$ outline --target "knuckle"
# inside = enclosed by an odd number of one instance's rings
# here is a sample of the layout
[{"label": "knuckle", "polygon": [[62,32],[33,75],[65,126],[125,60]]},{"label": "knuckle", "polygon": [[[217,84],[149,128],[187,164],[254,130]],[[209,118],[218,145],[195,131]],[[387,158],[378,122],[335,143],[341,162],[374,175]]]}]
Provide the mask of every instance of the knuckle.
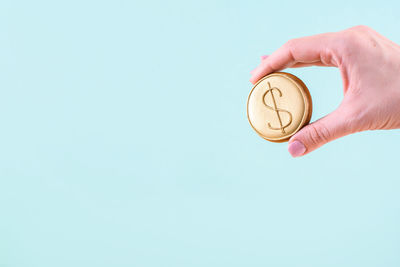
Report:
[{"label": "knuckle", "polygon": [[350,56],[354,53],[360,52],[359,51],[362,46],[363,46],[366,35],[364,32],[361,32],[352,28],[349,29],[344,31],[343,31],[339,37],[337,41],[337,47],[340,51],[346,55]]},{"label": "knuckle", "polygon": [[315,145],[322,144],[328,142],[330,139],[331,134],[327,127],[322,123],[320,122],[312,124],[309,125],[309,141]]},{"label": "knuckle", "polygon": [[359,25],[355,26],[350,28],[350,29],[355,31],[362,32],[370,32],[371,30],[372,29],[368,26],[364,25]]},{"label": "knuckle", "polygon": [[358,25],[339,32],[337,33],[336,46],[342,53],[348,53],[349,55],[354,52],[359,52],[360,48],[364,47],[366,43],[370,41],[375,39],[375,31],[371,28],[365,25]]},{"label": "knuckle", "polygon": [[345,40],[349,43],[354,45],[355,44],[357,45],[365,41],[365,39],[370,39],[373,34],[374,31],[369,27],[364,25],[359,25],[348,29],[343,32],[345,37]]},{"label": "knuckle", "polygon": [[293,50],[296,46],[298,42],[298,39],[291,39],[287,41],[284,46],[288,49],[291,50]]}]

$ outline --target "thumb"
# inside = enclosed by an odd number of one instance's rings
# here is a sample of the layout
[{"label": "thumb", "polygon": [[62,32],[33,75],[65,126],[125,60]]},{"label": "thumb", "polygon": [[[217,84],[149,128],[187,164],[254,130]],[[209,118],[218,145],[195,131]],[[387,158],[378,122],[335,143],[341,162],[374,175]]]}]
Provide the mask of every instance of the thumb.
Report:
[{"label": "thumb", "polygon": [[342,112],[342,108],[338,108],[338,109],[324,117],[302,128],[300,131],[290,138],[289,142],[288,151],[293,157],[297,157],[305,155],[327,143],[338,138],[342,137],[351,133],[348,124],[349,119],[345,112]]}]

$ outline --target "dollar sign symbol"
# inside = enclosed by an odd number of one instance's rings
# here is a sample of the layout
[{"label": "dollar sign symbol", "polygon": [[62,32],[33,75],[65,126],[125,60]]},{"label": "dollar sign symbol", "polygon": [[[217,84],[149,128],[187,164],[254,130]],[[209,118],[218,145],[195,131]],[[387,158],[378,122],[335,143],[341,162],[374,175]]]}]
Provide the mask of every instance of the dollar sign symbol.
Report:
[{"label": "dollar sign symbol", "polygon": [[[285,134],[285,128],[289,126],[291,124],[292,120],[292,115],[289,111],[282,109],[278,108],[276,102],[275,97],[273,91],[275,90],[279,93],[279,97],[282,97],[282,92],[276,87],[272,87],[272,89],[269,81],[268,85],[269,89],[263,94],[263,102],[266,107],[276,112],[280,125],[280,127],[272,127],[269,121],[268,123],[268,127],[273,130],[281,130],[283,134],[284,132]],[[283,126],[282,121],[280,114],[280,112],[286,112],[289,116],[289,122]],[[271,97],[272,97],[273,107],[268,105],[265,100],[265,98],[268,93],[270,93]]]}]

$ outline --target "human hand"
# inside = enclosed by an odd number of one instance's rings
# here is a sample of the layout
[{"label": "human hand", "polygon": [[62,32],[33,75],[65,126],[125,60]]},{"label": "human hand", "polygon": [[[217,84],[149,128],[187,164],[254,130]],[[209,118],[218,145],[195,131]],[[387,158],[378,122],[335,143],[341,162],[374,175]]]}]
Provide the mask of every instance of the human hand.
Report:
[{"label": "human hand", "polygon": [[342,102],[336,110],[324,117],[304,127],[297,133],[290,138],[288,149],[293,157],[302,156],[335,139],[354,133],[367,130],[390,129],[400,128],[400,46],[386,38],[367,26],[358,26],[339,32],[327,33],[290,40],[271,55],[262,57],[262,61],[258,67],[251,72],[252,76],[250,80],[253,84],[267,74],[287,68],[315,66],[338,67],[343,81],[343,88],[344,96]]}]

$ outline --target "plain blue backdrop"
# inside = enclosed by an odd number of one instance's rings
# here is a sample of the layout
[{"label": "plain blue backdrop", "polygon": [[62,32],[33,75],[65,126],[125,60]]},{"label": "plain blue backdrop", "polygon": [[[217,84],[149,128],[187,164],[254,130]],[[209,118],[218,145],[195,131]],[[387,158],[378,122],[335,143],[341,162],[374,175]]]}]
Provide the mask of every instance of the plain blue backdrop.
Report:
[{"label": "plain blue backdrop", "polygon": [[[400,176],[399,172],[400,130],[361,133],[335,141],[303,158],[294,159],[287,153],[287,144],[270,143],[260,138],[251,128],[246,118],[246,100],[251,87],[249,73],[259,62],[259,57],[272,52],[289,39],[324,32],[341,30],[359,24],[368,25],[400,44],[399,2],[393,1],[140,1],[2,1],[0,9],[0,267],[136,266],[141,267],[265,266],[278,267],[340,267],[400,266]],[[314,103],[313,121],[334,110],[341,101],[342,86],[338,69],[313,67],[288,71],[299,76],[309,87]]]}]

